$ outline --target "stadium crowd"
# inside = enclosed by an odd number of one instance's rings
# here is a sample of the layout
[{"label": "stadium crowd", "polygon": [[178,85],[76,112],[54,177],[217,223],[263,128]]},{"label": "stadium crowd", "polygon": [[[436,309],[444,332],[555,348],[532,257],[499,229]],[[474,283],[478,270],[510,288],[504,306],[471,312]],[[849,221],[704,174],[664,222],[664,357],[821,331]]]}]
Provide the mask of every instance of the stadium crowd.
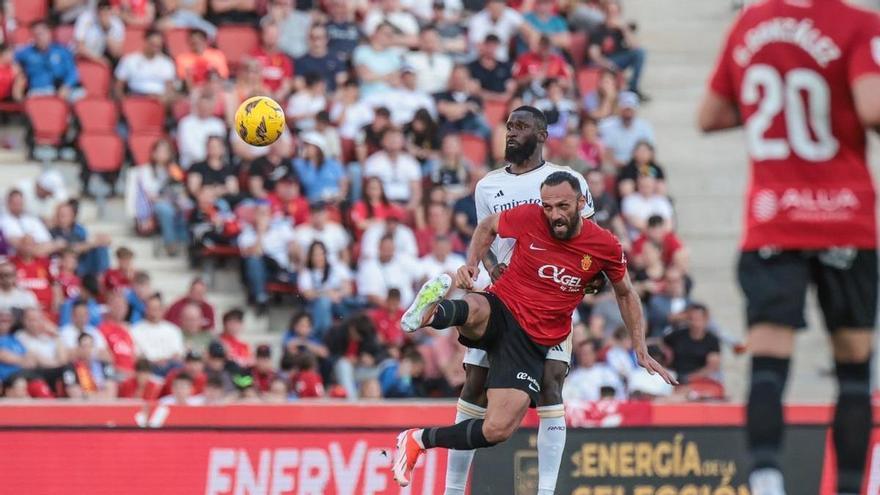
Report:
[{"label": "stadium crowd", "polygon": [[[241,278],[252,310],[263,314],[277,296],[292,295],[294,310],[279,348],[261,344],[254,350],[243,340],[244,308],[215,314],[208,278],[194,278],[185,297],[169,302],[156,292],[132,251],[78,222],[78,204],[57,172],[49,169],[5,192],[0,227],[0,371],[5,397],[145,398],[180,404],[321,397],[370,398],[453,397],[463,382],[462,348],[452,332],[424,331],[404,336],[398,321],[422,280],[460,266],[476,221],[474,186],[489,170],[502,166],[506,114],[523,103],[544,110],[549,123],[545,157],[585,175],[595,201],[595,222],[617,234],[627,253],[631,274],[644,301],[653,351],[687,385],[675,392],[637,368],[631,343],[611,291],[585,297],[576,325],[572,369],[565,387],[566,400],[639,397],[721,398],[720,351],[722,340],[705,306],[691,299],[687,249],[675,232],[675,213],[651,124],[638,114],[647,97],[639,84],[647,53],[619,0],[357,0],[54,0],[0,0],[0,104],[5,112],[22,105],[29,118],[31,148],[43,144],[38,103],[62,102],[64,122],[54,147],[79,149],[85,192],[92,174],[118,185],[133,229],[140,235],[158,237],[166,256],[187,256],[194,267],[240,257]],[[284,105],[290,132],[265,149],[246,145],[230,125],[238,103],[253,95],[269,95]],[[118,159],[108,165],[89,152],[86,136],[123,143]],[[98,104],[110,102],[109,129],[95,130]]]}]

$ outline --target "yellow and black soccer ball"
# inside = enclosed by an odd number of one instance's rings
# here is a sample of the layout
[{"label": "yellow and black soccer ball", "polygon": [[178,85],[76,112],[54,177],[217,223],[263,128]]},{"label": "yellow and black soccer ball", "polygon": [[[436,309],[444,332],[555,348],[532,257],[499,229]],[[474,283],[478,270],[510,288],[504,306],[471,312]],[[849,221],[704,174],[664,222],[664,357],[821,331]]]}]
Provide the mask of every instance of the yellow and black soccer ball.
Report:
[{"label": "yellow and black soccer ball", "polygon": [[239,107],[235,114],[235,130],[242,139],[249,144],[256,146],[265,146],[273,143],[281,136],[285,127],[285,117],[281,106],[271,98],[264,96],[255,96],[244,101]]}]

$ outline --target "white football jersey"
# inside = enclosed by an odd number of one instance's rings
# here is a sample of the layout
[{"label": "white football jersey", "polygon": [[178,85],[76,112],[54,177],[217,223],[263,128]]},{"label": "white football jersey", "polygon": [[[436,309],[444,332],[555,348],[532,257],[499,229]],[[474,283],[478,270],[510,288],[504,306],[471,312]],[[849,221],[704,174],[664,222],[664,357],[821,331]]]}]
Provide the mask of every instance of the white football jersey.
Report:
[{"label": "white football jersey", "polygon": [[[475,191],[475,200],[478,222],[487,216],[528,203],[541,204],[540,185],[548,176],[555,172],[562,171],[568,172],[575,176],[581,184],[582,190],[586,199],[586,205],[582,212],[582,217],[589,218],[594,214],[593,200],[584,177],[569,167],[557,165],[549,162],[545,163],[534,170],[521,174],[510,173],[506,167],[492,171],[478,182]],[[508,263],[516,240],[497,237],[491,246],[491,250],[498,262]]]}]

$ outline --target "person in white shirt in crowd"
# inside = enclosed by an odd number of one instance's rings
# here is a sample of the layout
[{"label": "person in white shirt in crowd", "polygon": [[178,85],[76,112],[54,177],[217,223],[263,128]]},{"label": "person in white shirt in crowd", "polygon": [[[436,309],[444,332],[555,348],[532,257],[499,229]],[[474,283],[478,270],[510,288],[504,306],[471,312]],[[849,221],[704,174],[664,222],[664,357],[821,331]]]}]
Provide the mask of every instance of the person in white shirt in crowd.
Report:
[{"label": "person in white shirt in crowd", "polygon": [[70,323],[64,326],[59,330],[59,334],[64,345],[70,350],[76,349],[79,345],[79,334],[89,334],[93,339],[93,347],[95,351],[94,357],[104,362],[110,363],[113,361],[106,342],[101,332],[94,326],[89,323],[90,316],[88,303],[85,299],[81,299],[74,302],[71,317]]},{"label": "person in white shirt in crowd", "polygon": [[636,182],[636,191],[623,198],[621,205],[621,213],[631,230],[631,235],[633,239],[646,230],[649,218],[656,215],[663,218],[670,229],[674,229],[674,209],[668,197],[660,193],[657,189],[657,181],[651,170],[639,176]]},{"label": "person in white shirt in crowd", "polygon": [[415,259],[418,255],[417,242],[413,230],[403,222],[407,219],[405,212],[398,210],[391,210],[384,221],[375,222],[368,227],[361,238],[360,261],[373,260],[379,257],[380,244],[382,239],[387,236],[392,237],[396,255]]},{"label": "person in white shirt in crowd", "polygon": [[144,46],[140,52],[133,52],[123,56],[113,73],[116,80],[116,94],[121,96],[127,92],[133,95],[143,95],[159,98],[168,102],[174,95],[174,82],[176,78],[176,70],[173,60],[162,52],[164,43],[162,33],[154,29],[148,29],[144,36]]},{"label": "person in white shirt in crowd", "polygon": [[268,3],[268,12],[261,22],[273,22],[278,26],[280,35],[278,43],[279,48],[290,57],[295,58],[304,55],[307,50],[307,36],[313,20],[310,12],[295,9],[295,0],[273,0]]},{"label": "person in white shirt in crowd", "polygon": [[517,10],[508,6],[504,0],[489,0],[484,9],[471,17],[468,23],[468,36],[472,50],[485,40],[489,34],[494,34],[499,38],[500,42],[496,51],[496,57],[499,62],[507,62],[509,58],[508,52],[511,40],[519,33],[531,47],[540,35],[531,26]]},{"label": "person in white shirt in crowd", "polygon": [[[458,254],[452,252],[452,242],[449,236],[445,235],[437,235],[434,240],[432,252],[418,260],[420,270],[420,274],[423,279],[430,279],[442,273],[452,273],[465,264],[465,258]],[[482,270],[480,276],[484,275],[486,271]],[[479,284],[482,280],[479,280],[475,283]]]},{"label": "person in white shirt in crowd", "polygon": [[655,141],[653,128],[650,123],[636,114],[640,104],[639,96],[635,93],[630,91],[623,91],[618,97],[618,113],[602,120],[599,124],[599,132],[602,142],[605,146],[608,160],[620,167],[628,163],[631,159],[636,146],[640,141],[645,141],[653,145]]},{"label": "person in white shirt in crowd", "polygon": [[428,94],[438,93],[446,90],[448,82],[454,63],[451,57],[442,51],[440,36],[436,28],[430,25],[422,29],[420,36],[419,50],[408,53],[405,57],[406,64],[413,69],[416,76],[416,86],[418,90]]},{"label": "person in white shirt in crowd", "polygon": [[207,155],[207,146],[208,138],[212,136],[225,136],[227,131],[225,123],[219,118],[214,115],[215,101],[212,93],[206,91],[200,93],[196,99],[194,107],[194,111],[182,118],[177,126],[179,158],[180,164],[184,169],[188,169],[193,163],[204,161]]},{"label": "person in white shirt in crowd", "polygon": [[399,255],[395,251],[394,239],[390,236],[385,236],[380,241],[378,258],[360,262],[357,277],[357,285],[358,295],[365,297],[373,306],[383,306],[389,289],[395,288],[401,292],[401,304],[405,306],[411,303],[414,296],[413,287],[419,277],[417,262],[411,258]]},{"label": "person in white shirt in crowd", "polygon": [[322,75],[316,72],[312,72],[304,75],[305,87],[297,91],[289,98],[286,110],[286,117],[294,122],[295,127],[301,131],[305,131],[314,129],[316,115],[327,108],[328,102],[326,95],[326,84]]},{"label": "person in white shirt in crowd", "polygon": [[[644,368],[639,366],[627,377],[627,391],[630,399],[637,400],[652,400],[671,396],[674,391],[674,386],[665,382],[658,374],[651,374]],[[666,358],[662,350],[656,345],[653,345],[648,348],[649,355],[659,362],[663,362]]]},{"label": "person in white shirt in crowd", "polygon": [[91,9],[78,16],[74,28],[73,36],[75,44],[75,52],[77,56],[104,64],[108,64],[119,59],[122,53],[125,31],[125,25],[110,0],[99,0],[95,9]]},{"label": "person in white shirt in crowd", "polygon": [[147,298],[146,305],[145,318],[132,326],[131,333],[137,355],[148,359],[153,366],[154,372],[163,376],[172,369],[180,366],[186,350],[182,332],[176,325],[164,320],[165,309],[161,297],[157,292]]},{"label": "person in white shirt in crowd", "polygon": [[407,9],[423,23],[429,23],[435,18],[435,10],[440,10],[438,11],[451,19],[459,19],[464,9],[463,0],[401,0],[401,5]]},{"label": "person in white shirt in crowd", "polygon": [[15,250],[24,236],[30,236],[36,244],[36,256],[46,256],[63,247],[63,240],[53,241],[50,233],[41,219],[33,215],[26,213],[24,199],[21,191],[14,189],[7,193],[6,211],[0,219],[0,228],[6,241]]},{"label": "person in white shirt in crowd", "polygon": [[338,128],[340,138],[352,140],[357,139],[362,129],[374,119],[374,112],[372,106],[360,98],[359,84],[355,78],[349,78],[339,87],[330,108],[330,119]]},{"label": "person in white shirt in crowd", "polygon": [[392,202],[405,205],[407,209],[415,211],[421,202],[422,192],[421,182],[422,178],[420,165],[414,157],[404,151],[405,139],[401,130],[393,127],[385,131],[381,140],[382,150],[370,155],[364,165],[364,177],[376,176],[382,180],[386,196]]},{"label": "person in white shirt in crowd", "polygon": [[413,48],[420,48],[419,43],[419,23],[415,16],[402,8],[400,0],[381,0],[373,2],[374,6],[367,13],[363,22],[364,32],[370,37],[380,25],[387,24],[391,26],[395,33],[392,39],[392,45]]},{"label": "person in white shirt in crowd", "polygon": [[5,258],[0,257],[0,311],[7,311],[20,312],[25,310],[38,308],[39,304],[33,292],[18,287],[16,282],[17,272],[15,266]]},{"label": "person in white shirt in crowd", "polygon": [[605,363],[598,362],[598,346],[595,340],[587,340],[580,343],[575,350],[576,365],[572,369],[565,381],[562,394],[566,402],[574,400],[589,401],[597,401],[601,395],[601,388],[606,387],[613,388],[615,392],[615,398],[622,400],[626,398],[624,384],[619,373]]},{"label": "person in white shirt in crowd", "polygon": [[374,93],[389,90],[399,77],[399,71],[402,65],[402,59],[400,50],[392,47],[394,28],[386,23],[381,23],[369,38],[369,44],[361,44],[355,50],[352,56],[352,61],[358,77],[361,83],[361,89],[363,96],[368,96]]},{"label": "person in white shirt in crowd", "polygon": [[253,224],[246,223],[236,241],[241,252],[245,278],[247,282],[249,298],[256,304],[261,312],[265,311],[269,296],[265,285],[271,280],[279,279],[288,281],[293,279],[299,253],[291,220],[282,216],[272,217],[268,204],[262,204],[257,207]]},{"label": "person in white shirt in crowd", "polygon": [[395,126],[402,127],[412,122],[417,111],[421,109],[427,110],[436,121],[437,112],[434,100],[428,93],[418,89],[416,84],[417,76],[413,67],[405,65],[401,68],[399,82],[389,91],[375,93],[364,100],[375,109],[382,107],[390,109],[392,122]]},{"label": "person in white shirt in crowd", "polygon": [[332,325],[334,317],[341,318],[346,314],[346,301],[353,295],[352,272],[342,263],[331,261],[328,256],[327,248],[320,241],[316,241],[309,247],[303,268],[299,272],[297,278],[298,287],[300,294],[307,303],[312,319],[314,330],[318,337],[322,337]]},{"label": "person in white shirt in crowd", "polygon": [[36,177],[20,180],[14,188],[21,192],[24,203],[25,213],[40,218],[47,225],[51,225],[58,205],[67,202],[70,196],[65,186],[65,181],[61,173],[53,169],[47,169]]},{"label": "person in white shirt in crowd", "polygon": [[326,203],[320,201],[311,204],[309,223],[298,226],[294,229],[294,237],[300,248],[300,253],[306,253],[313,242],[318,241],[322,242],[327,249],[329,259],[333,262],[339,261],[343,262],[348,259],[347,250],[351,241],[349,233],[342,225],[330,219]]},{"label": "person in white shirt in crowd", "polygon": [[173,405],[200,406],[205,404],[205,397],[202,395],[194,395],[194,379],[188,372],[184,371],[174,376],[172,384],[172,394],[159,399],[159,403],[163,405]]},{"label": "person in white shirt in crowd", "polygon": [[620,326],[614,331],[610,346],[606,351],[605,362],[621,376],[626,379],[639,367],[633,347],[631,337],[625,326]]},{"label": "person in white shirt in crowd", "polygon": [[[36,366],[45,374],[50,374],[53,369],[57,375],[59,379],[64,368],[69,362],[69,354],[67,348],[62,341],[56,327],[46,319],[41,310],[37,309],[26,309],[22,315],[22,324],[23,330],[16,333],[16,337],[26,350],[27,354],[34,357]],[[47,379],[47,383],[53,381]]]}]

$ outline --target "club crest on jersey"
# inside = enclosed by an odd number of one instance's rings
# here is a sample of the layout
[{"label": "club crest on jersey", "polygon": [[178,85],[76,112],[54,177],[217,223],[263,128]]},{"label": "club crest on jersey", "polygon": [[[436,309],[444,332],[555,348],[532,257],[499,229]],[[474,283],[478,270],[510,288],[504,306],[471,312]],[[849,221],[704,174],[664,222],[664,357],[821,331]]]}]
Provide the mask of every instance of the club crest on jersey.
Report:
[{"label": "club crest on jersey", "polygon": [[592,264],[592,258],[588,255],[585,254],[582,259],[581,262],[581,267],[583,271],[588,271],[590,268]]}]

